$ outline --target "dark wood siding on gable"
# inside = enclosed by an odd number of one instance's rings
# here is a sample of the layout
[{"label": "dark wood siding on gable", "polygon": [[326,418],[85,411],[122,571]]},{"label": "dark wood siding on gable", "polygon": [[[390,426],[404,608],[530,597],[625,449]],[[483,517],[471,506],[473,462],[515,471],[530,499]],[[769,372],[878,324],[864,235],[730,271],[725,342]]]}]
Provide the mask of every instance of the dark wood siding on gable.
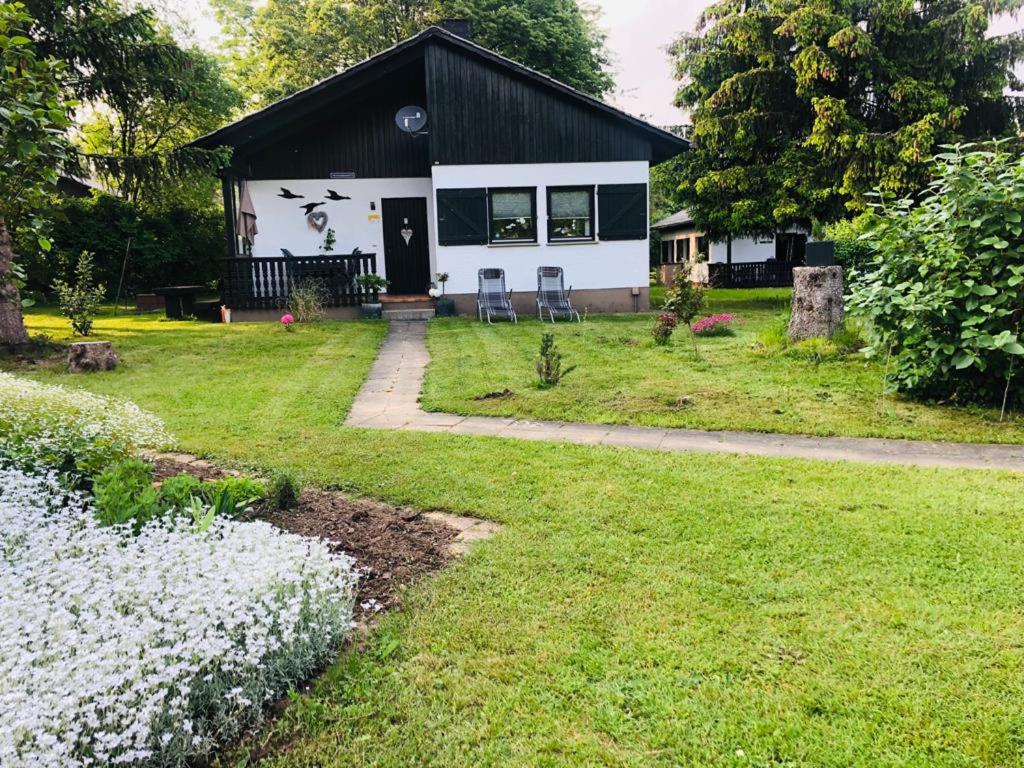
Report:
[{"label": "dark wood siding on gable", "polygon": [[421,59],[376,80],[373,84],[332,102],[325,102],[314,114],[287,125],[267,136],[239,148],[233,165],[251,179],[327,178],[332,171],[354,171],[358,178],[387,177],[430,177],[428,136],[414,137],[400,131],[393,120],[398,109],[409,104],[425,105],[426,99],[423,63]]},{"label": "dark wood siding on gable", "polygon": [[425,50],[431,156],[431,163],[450,164],[541,163],[652,160],[652,148],[649,140],[622,120],[596,110],[489,62],[480,60],[441,41],[430,41]]}]

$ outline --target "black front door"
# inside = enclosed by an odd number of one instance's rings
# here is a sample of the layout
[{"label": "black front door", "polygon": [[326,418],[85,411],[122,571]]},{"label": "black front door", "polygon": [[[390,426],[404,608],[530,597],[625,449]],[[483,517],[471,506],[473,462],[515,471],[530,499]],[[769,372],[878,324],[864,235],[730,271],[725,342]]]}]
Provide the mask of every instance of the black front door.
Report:
[{"label": "black front door", "polygon": [[389,282],[388,292],[392,294],[423,294],[427,292],[430,281],[426,198],[387,198],[382,200],[383,239],[386,276]]}]

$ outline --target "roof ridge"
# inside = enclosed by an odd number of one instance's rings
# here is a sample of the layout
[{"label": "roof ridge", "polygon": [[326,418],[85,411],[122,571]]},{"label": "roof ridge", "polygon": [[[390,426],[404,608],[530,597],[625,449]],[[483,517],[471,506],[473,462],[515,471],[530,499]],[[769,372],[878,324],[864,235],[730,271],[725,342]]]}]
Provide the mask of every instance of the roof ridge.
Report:
[{"label": "roof ridge", "polygon": [[429,38],[438,38],[518,71],[590,106],[613,114],[672,143],[690,145],[687,140],[637,117],[541,72],[436,25],[431,25],[417,33],[344,69],[244,116],[230,123],[193,140],[189,145],[208,145],[220,134],[237,130],[243,125],[253,122],[263,115],[278,111],[298,99],[308,97],[313,92],[322,90],[337,80],[347,77],[365,68],[372,63],[419,44]]}]

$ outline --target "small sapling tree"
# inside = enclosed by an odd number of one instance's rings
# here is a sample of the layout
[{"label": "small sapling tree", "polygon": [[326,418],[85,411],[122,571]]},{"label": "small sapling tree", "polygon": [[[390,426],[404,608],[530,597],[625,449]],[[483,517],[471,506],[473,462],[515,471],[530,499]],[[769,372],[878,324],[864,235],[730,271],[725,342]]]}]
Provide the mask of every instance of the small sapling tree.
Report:
[{"label": "small sapling tree", "polygon": [[696,337],[692,327],[693,321],[704,309],[706,305],[706,290],[703,285],[693,282],[686,270],[680,270],[677,274],[671,287],[667,292],[664,306],[664,310],[675,315],[679,323],[685,324],[690,332],[694,354],[699,356]]}]

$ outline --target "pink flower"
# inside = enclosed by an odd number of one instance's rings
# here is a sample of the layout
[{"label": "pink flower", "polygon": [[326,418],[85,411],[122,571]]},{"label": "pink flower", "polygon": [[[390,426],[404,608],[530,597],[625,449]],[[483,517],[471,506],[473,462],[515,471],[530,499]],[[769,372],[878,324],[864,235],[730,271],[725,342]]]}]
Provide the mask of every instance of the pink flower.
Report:
[{"label": "pink flower", "polygon": [[692,331],[696,334],[729,331],[729,327],[737,317],[733,314],[717,314],[703,318],[692,325]]},{"label": "pink flower", "polygon": [[294,317],[289,313],[285,313],[280,319],[280,323],[283,325],[288,326],[294,323]]}]

